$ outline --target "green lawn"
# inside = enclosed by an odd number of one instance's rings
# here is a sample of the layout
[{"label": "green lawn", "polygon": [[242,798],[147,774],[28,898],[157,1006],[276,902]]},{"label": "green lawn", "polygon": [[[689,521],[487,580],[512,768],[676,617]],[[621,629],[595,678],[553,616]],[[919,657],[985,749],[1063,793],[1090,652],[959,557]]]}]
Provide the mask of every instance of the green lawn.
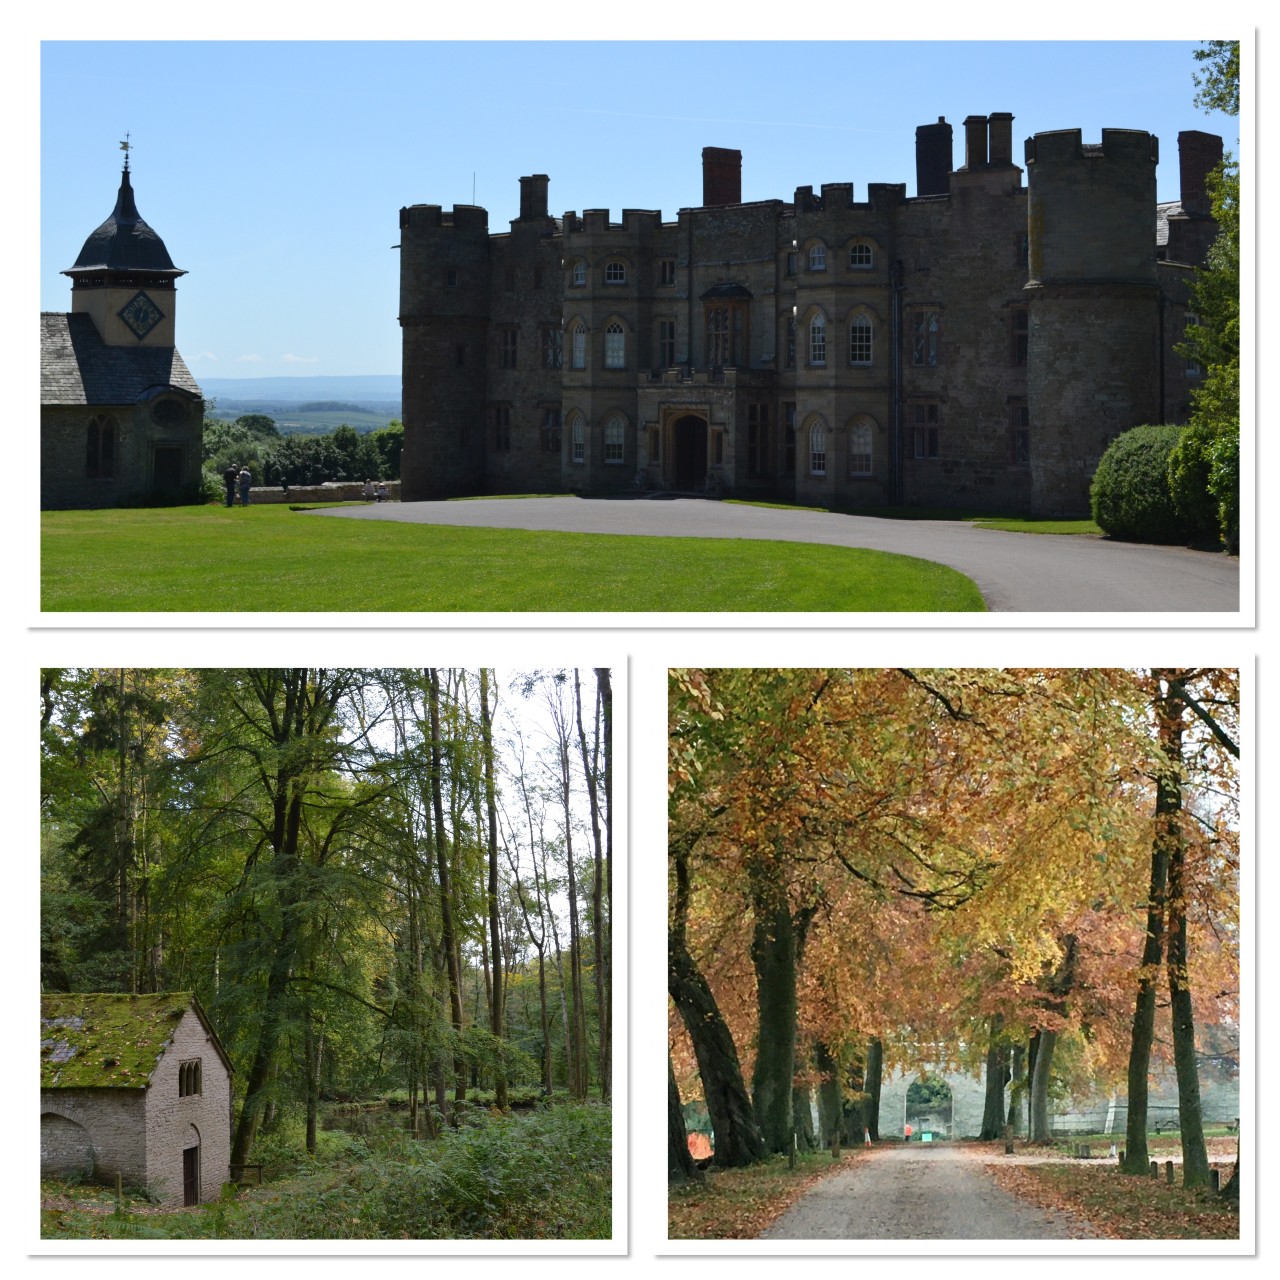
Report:
[{"label": "green lawn", "polygon": [[42,608],[46,611],[674,611],[982,611],[985,607],[976,586],[959,572],[926,561],[878,552],[799,543],[550,533],[326,519],[300,514],[283,505],[228,509],[220,506],[157,509],[52,512],[42,515]]}]

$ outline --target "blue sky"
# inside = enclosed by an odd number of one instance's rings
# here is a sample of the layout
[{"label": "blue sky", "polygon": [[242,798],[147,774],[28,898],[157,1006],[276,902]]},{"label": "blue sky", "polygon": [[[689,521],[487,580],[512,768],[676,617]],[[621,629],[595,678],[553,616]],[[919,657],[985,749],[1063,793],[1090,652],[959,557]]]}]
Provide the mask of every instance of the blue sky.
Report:
[{"label": "blue sky", "polygon": [[40,47],[41,308],[67,310],[70,267],[87,235],[111,212],[119,179],[122,137],[131,134],[133,182],[140,211],[188,274],[179,284],[178,344],[196,377],[398,373],[398,209],[410,203],[477,203],[488,208],[490,229],[502,231],[517,213],[520,175],[548,173],[550,210],[658,208],[666,219],[701,199],[700,152],[708,144],[743,151],[743,199],[790,198],[797,185],[852,181],[861,200],[868,182],[906,182],[914,195],[914,129],[943,115],[955,126],[954,164],[963,164],[963,118],[971,114],[1013,112],[1016,161],[1024,138],[1041,130],[1080,127],[1086,141],[1097,141],[1102,127],[1146,128],[1160,137],[1159,198],[1177,198],[1177,132],[1203,128],[1237,146],[1237,121],[1200,112],[1192,103],[1195,42],[776,42],[337,42],[46,42]]}]

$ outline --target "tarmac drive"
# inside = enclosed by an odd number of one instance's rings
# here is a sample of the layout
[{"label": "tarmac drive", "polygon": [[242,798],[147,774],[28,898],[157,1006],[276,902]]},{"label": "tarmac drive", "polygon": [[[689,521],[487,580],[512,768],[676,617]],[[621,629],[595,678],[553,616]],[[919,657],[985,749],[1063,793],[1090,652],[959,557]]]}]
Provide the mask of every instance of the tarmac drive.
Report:
[{"label": "tarmac drive", "polygon": [[992,612],[1161,612],[1236,613],[1239,608],[1239,559],[1222,554],[1140,544],[1112,543],[1094,537],[1023,534],[981,529],[960,521],[913,521],[737,505],[695,498],[585,499],[557,497],[544,499],[480,499],[472,501],[395,503],[324,509],[309,514],[334,518],[384,520],[457,526],[675,537],[707,537],[810,542],[871,549],[914,556],[950,566],[974,580]]},{"label": "tarmac drive", "polygon": [[879,1149],[869,1158],[857,1158],[850,1168],[814,1186],[759,1239],[959,1239],[1024,1240],[1094,1238],[1087,1224],[1068,1215],[1031,1205],[999,1187],[985,1171],[982,1161],[949,1145],[916,1145]]}]

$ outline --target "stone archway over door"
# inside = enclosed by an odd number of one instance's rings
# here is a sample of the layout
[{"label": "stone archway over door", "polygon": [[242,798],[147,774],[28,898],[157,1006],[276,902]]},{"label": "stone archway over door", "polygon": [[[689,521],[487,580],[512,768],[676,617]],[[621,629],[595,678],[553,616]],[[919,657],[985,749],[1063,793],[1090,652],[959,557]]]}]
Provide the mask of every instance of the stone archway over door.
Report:
[{"label": "stone archway over door", "polygon": [[675,420],[672,425],[673,445],[673,487],[679,491],[702,491],[705,487],[707,471],[707,441],[708,431],[706,419],[691,415],[686,415]]},{"label": "stone archway over door", "polygon": [[75,1121],[56,1113],[48,1112],[41,1115],[41,1173],[53,1176],[77,1176],[87,1178],[92,1176],[96,1159],[95,1150],[88,1130]]}]

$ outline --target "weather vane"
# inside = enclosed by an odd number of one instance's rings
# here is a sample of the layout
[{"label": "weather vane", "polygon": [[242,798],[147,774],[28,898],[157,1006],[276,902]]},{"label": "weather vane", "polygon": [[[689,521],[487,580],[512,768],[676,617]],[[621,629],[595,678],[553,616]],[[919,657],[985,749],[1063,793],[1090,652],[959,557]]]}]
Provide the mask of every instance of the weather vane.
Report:
[{"label": "weather vane", "polygon": [[129,152],[133,149],[129,140],[131,133],[126,131],[125,139],[119,143],[120,149],[126,153],[124,163],[126,171],[129,166]]}]

